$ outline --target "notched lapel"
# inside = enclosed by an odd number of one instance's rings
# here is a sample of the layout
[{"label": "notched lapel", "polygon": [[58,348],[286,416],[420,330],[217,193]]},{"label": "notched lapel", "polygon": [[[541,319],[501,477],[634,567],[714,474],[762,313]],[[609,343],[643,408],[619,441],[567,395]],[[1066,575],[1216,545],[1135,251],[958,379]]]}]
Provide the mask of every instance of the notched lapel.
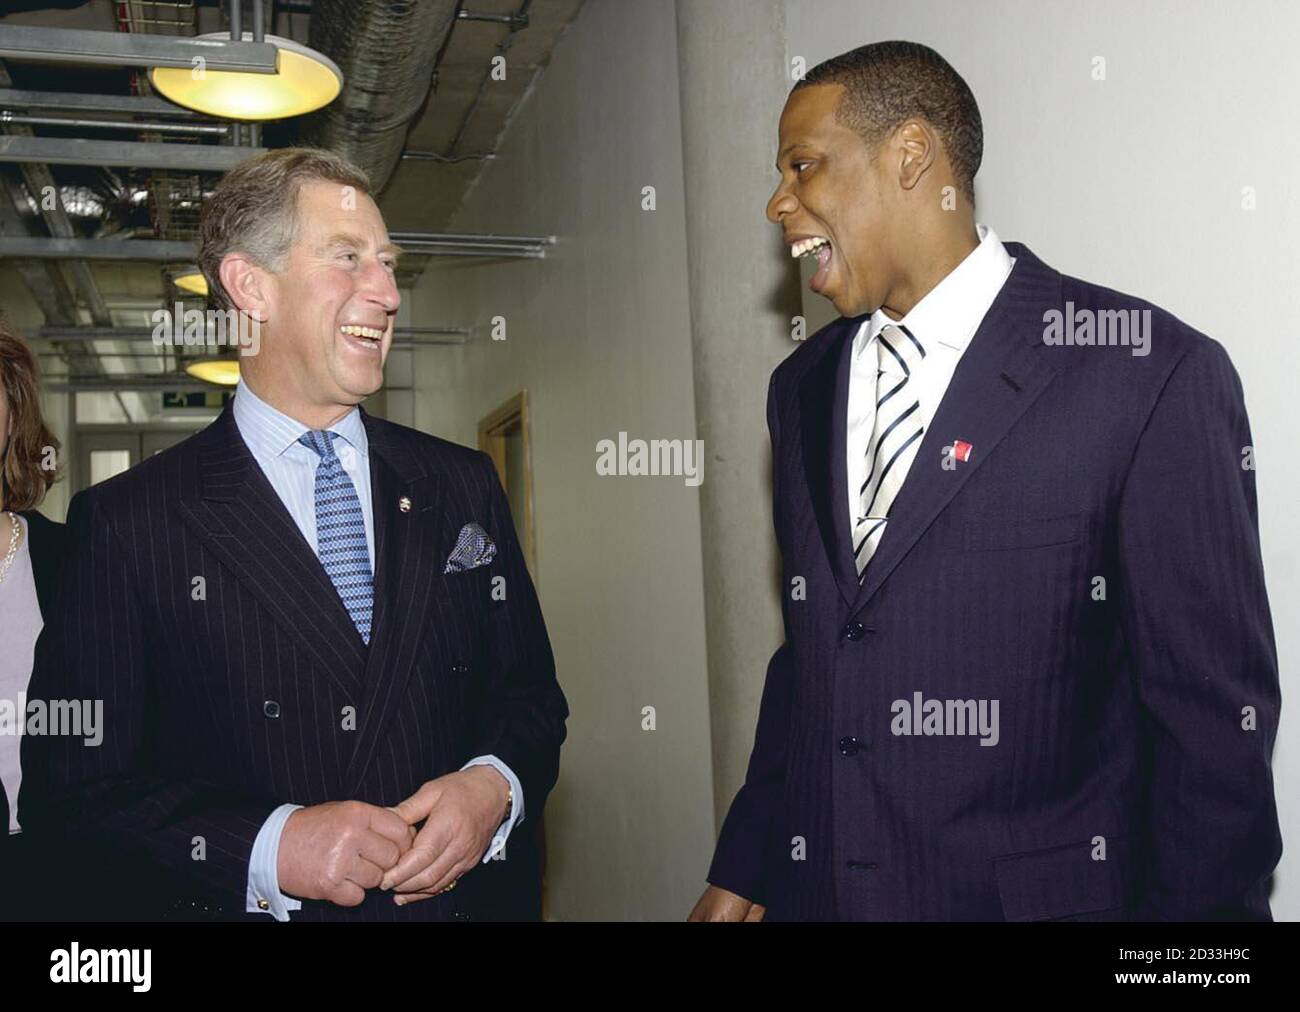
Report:
[{"label": "notched lapel", "polygon": [[198,438],[199,445],[188,466],[193,469],[183,488],[180,504],[181,516],[204,545],[271,614],[281,629],[318,662],[324,673],[352,700],[359,698],[366,651],[331,581],[239,434],[230,405]]},{"label": "notched lapel", "polygon": [[[851,606],[854,613],[866,605],[913,546],[1003,439],[1012,426],[1043,392],[1059,369],[1055,361],[1043,351],[1043,307],[1059,305],[1061,277],[1020,244],[1007,244],[1017,263],[962,357],[892,507],[889,523]],[[973,445],[971,459],[946,471],[941,465],[943,448],[958,438]]]},{"label": "notched lapel", "polygon": [[437,550],[446,522],[444,512],[444,485],[442,479],[426,472],[409,448],[388,426],[363,413],[370,449],[373,512],[376,542],[375,612],[358,722],[358,741],[345,780],[357,790],[409,683],[425,632],[423,625],[429,612],[431,595],[442,588]]},{"label": "notched lapel", "polygon": [[849,364],[853,338],[863,322],[862,318],[840,320],[818,359],[803,376],[800,385],[800,404],[801,452],[807,484],[824,548],[838,587],[846,603],[851,602],[858,589],[848,536],[846,452],[847,400]]}]

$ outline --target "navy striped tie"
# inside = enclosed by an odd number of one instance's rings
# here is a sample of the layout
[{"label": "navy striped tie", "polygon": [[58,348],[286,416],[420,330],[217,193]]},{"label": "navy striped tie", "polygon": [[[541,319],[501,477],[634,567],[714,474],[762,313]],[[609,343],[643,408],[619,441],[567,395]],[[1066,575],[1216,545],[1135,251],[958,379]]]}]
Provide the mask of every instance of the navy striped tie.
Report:
[{"label": "navy striped tie", "polygon": [[369,645],[373,612],[373,576],[370,564],[363,514],[355,486],[335,451],[332,441],[339,435],[331,431],[312,430],[303,434],[298,441],[316,452],[321,459],[315,474],[315,508],[318,557],[364,642]]}]

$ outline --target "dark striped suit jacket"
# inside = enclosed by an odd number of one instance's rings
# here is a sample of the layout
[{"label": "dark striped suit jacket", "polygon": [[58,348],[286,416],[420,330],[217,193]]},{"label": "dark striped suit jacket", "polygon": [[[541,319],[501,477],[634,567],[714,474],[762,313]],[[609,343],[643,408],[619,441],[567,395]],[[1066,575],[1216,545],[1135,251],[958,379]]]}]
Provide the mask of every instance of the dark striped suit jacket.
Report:
[{"label": "dark striped suit jacket", "polygon": [[[121,916],[255,917],[243,914],[250,854],[258,829],[276,806],[353,799],[388,807],[477,755],[494,754],[514,770],[524,791],[527,821],[513,830],[505,856],[469,872],[452,892],[401,908],[375,889],[357,909],[308,900],[293,920],[428,920],[538,917],[540,906],[539,862],[532,834],[556,778],[567,713],[539,607],[499,483],[488,456],[364,414],[370,449],[376,554],[374,630],[366,648],[321,565],[242,440],[229,406],[208,429],[73,499],[64,592],[38,643],[31,692],[34,698],[104,700],[104,743],[88,748],[78,738],[25,737],[19,818],[26,827],[86,841],[90,875],[101,858],[130,860],[139,868],[139,907]],[[492,564],[452,575],[442,572],[462,526],[481,523],[499,547]]]},{"label": "dark striped suit jacket", "polygon": [[[1222,347],[1151,304],[1061,275],[1019,244],[1007,243],[1016,265],[963,356],[892,508],[888,529],[859,586],[850,543],[845,460],[849,348],[860,320],[839,320],[819,332],[776,369],[769,392],[776,532],[783,556],[786,641],[770,662],[748,774],[720,834],[708,881],[766,905],[771,919],[977,920],[1270,918],[1266,882],[1282,850],[1269,765],[1280,705],[1276,655],[1261,563],[1250,433],[1239,380]],[[1134,357],[1130,348],[1047,345],[1046,312],[1150,310],[1150,354]],[[917,693],[926,701],[999,701],[999,741],[990,747],[971,734],[902,734]],[[970,460],[942,465],[956,439],[972,444]]]}]

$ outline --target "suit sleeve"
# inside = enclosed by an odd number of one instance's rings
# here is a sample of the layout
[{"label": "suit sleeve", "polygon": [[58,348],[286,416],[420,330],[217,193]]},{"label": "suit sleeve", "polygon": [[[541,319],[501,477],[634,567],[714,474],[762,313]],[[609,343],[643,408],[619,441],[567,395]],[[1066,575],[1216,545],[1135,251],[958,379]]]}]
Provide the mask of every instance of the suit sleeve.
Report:
[{"label": "suit sleeve", "polygon": [[[122,901],[171,903],[179,898],[215,910],[243,911],[250,855],[258,830],[278,804],[274,800],[237,796],[210,784],[181,777],[151,762],[151,740],[159,673],[151,663],[146,615],[130,552],[91,490],[77,495],[70,506],[67,550],[58,593],[36,647],[28,700],[78,700],[101,709],[98,744],[84,736],[33,734],[30,720],[23,740],[20,814],[24,830],[61,840],[74,853],[77,866],[63,870],[84,879],[130,878],[104,886]],[[106,914],[124,916],[125,910],[106,910]]]},{"label": "suit sleeve", "polygon": [[487,569],[490,579],[487,633],[483,644],[484,676],[488,687],[483,699],[481,727],[469,745],[472,755],[495,756],[513,771],[520,783],[529,813],[539,814],[546,798],[558,778],[560,749],[566,735],[567,703],[556,678],[554,660],[539,603],[513,525],[509,505],[490,458],[485,453],[477,456],[490,490],[487,529],[498,549]]},{"label": "suit sleeve", "polygon": [[1239,379],[1221,345],[1206,341],[1189,351],[1173,370],[1139,440],[1119,507],[1119,558],[1122,582],[1122,626],[1132,661],[1150,767],[1146,848],[1137,912],[1142,920],[1270,920],[1266,881],[1282,852],[1270,764],[1280,707],[1279,677],[1259,542],[1254,470],[1243,466],[1252,442]]},{"label": "suit sleeve", "polygon": [[[774,653],[768,665],[760,706],[755,738],[744,783],[730,806],[717,843],[706,881],[756,903],[767,904],[766,864],[784,791],[794,666],[789,645],[788,595],[781,592],[785,641]],[[779,420],[775,395],[776,375],[769,386],[767,413],[773,456],[773,511],[779,532]]]}]

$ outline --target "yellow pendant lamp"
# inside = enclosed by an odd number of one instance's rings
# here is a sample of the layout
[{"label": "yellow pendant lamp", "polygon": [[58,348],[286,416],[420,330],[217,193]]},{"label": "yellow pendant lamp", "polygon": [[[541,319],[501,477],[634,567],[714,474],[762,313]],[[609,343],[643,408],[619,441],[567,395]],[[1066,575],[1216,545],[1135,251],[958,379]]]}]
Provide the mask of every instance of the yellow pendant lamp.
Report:
[{"label": "yellow pendant lamp", "polygon": [[[328,105],[339,95],[344,77],[338,66],[321,53],[293,40],[268,34],[263,39],[278,48],[277,72],[273,74],[208,70],[201,68],[152,67],[149,71],[150,82],[160,95],[184,107],[219,118],[255,121],[283,119],[303,115]],[[196,39],[229,40],[229,33],[210,33]],[[251,33],[245,32],[241,36],[246,43],[253,41]]]},{"label": "yellow pendant lamp", "polygon": [[191,268],[173,276],[172,281],[175,286],[185,292],[198,296],[208,296],[208,286],[205,276],[196,268]]},{"label": "yellow pendant lamp", "polygon": [[237,385],[240,375],[238,358],[205,358],[189,363],[186,367],[187,374],[200,381],[226,387],[233,387]]}]

